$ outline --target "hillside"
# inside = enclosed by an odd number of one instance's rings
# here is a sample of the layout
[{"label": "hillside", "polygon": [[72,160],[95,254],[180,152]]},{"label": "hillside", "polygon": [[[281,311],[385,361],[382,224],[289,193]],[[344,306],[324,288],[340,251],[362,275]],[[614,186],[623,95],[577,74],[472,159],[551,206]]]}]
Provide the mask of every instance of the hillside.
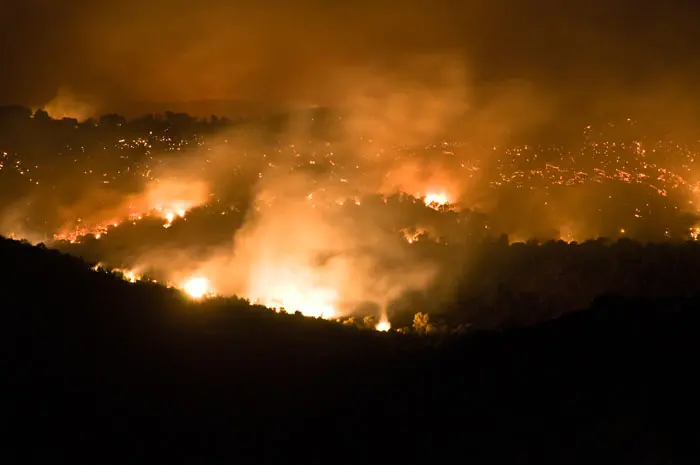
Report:
[{"label": "hillside", "polygon": [[601,298],[590,308],[527,330],[475,334],[439,339],[361,331],[330,322],[280,314],[229,299],[195,303],[173,290],[149,283],[129,284],[109,274],[94,272],[82,261],[50,250],[4,239],[0,241],[4,361],[9,416],[8,455],[17,457],[16,463],[59,461],[71,463],[450,463],[457,461],[520,463],[590,463],[606,458],[618,463],[684,463],[697,439],[695,400],[698,386],[692,368],[697,356],[698,296],[666,300]]}]

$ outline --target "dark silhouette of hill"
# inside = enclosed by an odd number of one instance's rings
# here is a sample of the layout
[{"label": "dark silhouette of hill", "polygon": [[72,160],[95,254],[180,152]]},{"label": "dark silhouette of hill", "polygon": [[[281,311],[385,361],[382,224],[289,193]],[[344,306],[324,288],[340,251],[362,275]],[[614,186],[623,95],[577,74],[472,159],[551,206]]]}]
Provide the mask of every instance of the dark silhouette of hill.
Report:
[{"label": "dark silhouette of hill", "polygon": [[699,384],[693,371],[697,357],[698,296],[667,298],[602,297],[589,309],[529,329],[474,333],[459,337],[420,337],[362,331],[329,322],[279,314],[232,299],[193,303],[174,290],[147,283],[129,284],[110,274],[92,271],[83,261],[43,248],[4,239],[0,240],[3,325],[3,400],[7,402],[5,452],[11,463],[243,463],[591,463],[603,460],[612,463],[692,463],[698,438],[696,400]]}]

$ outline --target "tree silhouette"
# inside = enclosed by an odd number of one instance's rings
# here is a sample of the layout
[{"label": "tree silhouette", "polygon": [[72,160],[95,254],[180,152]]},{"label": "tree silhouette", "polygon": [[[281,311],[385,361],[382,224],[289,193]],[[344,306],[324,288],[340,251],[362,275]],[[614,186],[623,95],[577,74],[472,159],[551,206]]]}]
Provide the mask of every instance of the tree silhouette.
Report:
[{"label": "tree silhouette", "polygon": [[38,121],[39,122],[47,122],[52,120],[48,113],[44,110],[43,109],[39,109],[34,112],[33,116],[34,120]]}]

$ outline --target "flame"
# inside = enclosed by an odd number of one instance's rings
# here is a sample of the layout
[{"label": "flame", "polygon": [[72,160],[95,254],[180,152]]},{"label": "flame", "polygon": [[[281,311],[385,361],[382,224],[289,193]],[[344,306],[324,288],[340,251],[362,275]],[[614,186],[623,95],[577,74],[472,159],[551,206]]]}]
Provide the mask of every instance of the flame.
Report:
[{"label": "flame", "polygon": [[129,282],[134,283],[142,278],[141,277],[141,276],[130,270],[114,270],[116,271],[120,271],[123,275],[125,280]]},{"label": "flame", "polygon": [[[84,236],[92,235],[98,240],[108,233],[110,228],[117,228],[124,220],[111,219],[90,225],[81,224],[77,226],[67,226],[62,228],[58,233],[54,234],[54,240],[59,241],[68,241],[72,243],[79,243]],[[165,220],[163,228],[169,228],[177,218],[184,218],[189,210],[195,207],[195,205],[190,205],[183,202],[174,202],[166,207],[159,205],[149,211],[142,213],[133,212],[129,213],[126,219],[134,224],[148,217],[157,216]]]},{"label": "flame", "polygon": [[336,317],[338,313],[333,302],[337,297],[337,293],[333,290],[320,288],[303,290],[293,284],[279,284],[268,290],[268,297],[264,298],[257,298],[257,300],[267,307],[275,309],[278,311],[299,311],[305,316],[319,318],[330,319]]},{"label": "flame", "polygon": [[444,205],[449,203],[449,198],[445,192],[430,192],[425,195],[424,201],[427,206],[430,206],[434,204],[439,206]]},{"label": "flame", "polygon": [[383,318],[375,327],[376,330],[382,332],[386,332],[390,330],[391,328],[391,323],[385,318]]},{"label": "flame", "polygon": [[[179,285],[168,284],[168,287],[174,287],[179,289],[192,298],[198,300],[208,296],[214,295],[210,281],[206,277],[199,275],[195,275],[186,279]],[[108,269],[103,264],[99,263],[92,267],[92,271],[98,271],[105,270],[120,275],[126,281],[132,283],[145,279],[139,272],[135,270],[116,268]],[[150,282],[158,282],[152,280]]]},{"label": "flame", "polygon": [[194,299],[200,299],[208,295],[213,294],[209,280],[205,277],[201,276],[194,276],[189,278],[182,284],[181,289],[189,296]]},{"label": "flame", "polygon": [[163,228],[169,228],[176,218],[183,218],[187,215],[185,214],[194,206],[185,202],[178,201],[172,202],[166,206],[159,204],[154,209],[157,214],[167,222],[163,224]]},{"label": "flame", "polygon": [[121,274],[122,278],[130,283],[134,283],[143,279],[143,276],[135,270],[116,268],[109,270],[102,265],[102,263],[98,263],[92,267],[92,271],[97,271],[104,270],[109,271],[112,273],[116,273]]},{"label": "flame", "polygon": [[698,241],[700,238],[700,227],[696,226],[691,228],[690,229],[690,236],[693,241]]},{"label": "flame", "polygon": [[451,206],[452,201],[451,196],[444,191],[431,191],[426,193],[425,197],[423,199],[425,205],[436,210],[437,210],[441,207]]},{"label": "flame", "polygon": [[163,227],[169,228],[177,218],[184,218],[189,211],[198,206],[205,204],[209,196],[208,187],[203,181],[193,180],[188,181],[166,180],[156,180],[146,186],[142,193],[130,196],[117,207],[111,209],[107,212],[103,211],[95,215],[89,220],[78,219],[67,223],[54,234],[54,240],[59,241],[80,242],[81,238],[88,235],[93,235],[98,239],[102,238],[110,228],[119,226],[123,221],[130,221],[134,223],[148,217],[159,217],[165,220]]},{"label": "flame", "polygon": [[[298,312],[307,317],[320,318],[332,320],[338,318],[340,314],[335,303],[339,301],[339,293],[334,289],[320,286],[316,287],[304,287],[306,281],[300,280],[293,282],[267,280],[256,284],[255,288],[258,297],[250,298],[250,300],[279,312]],[[178,284],[169,283],[168,286],[178,289],[194,300],[199,300],[216,295],[209,279],[201,274],[196,274],[185,279]],[[135,269],[107,268],[101,262],[91,268],[95,271],[105,270],[116,274],[127,282],[133,283],[146,279]],[[391,323],[384,315],[375,326],[376,331],[387,332],[391,330]],[[292,275],[301,275],[297,269],[293,274],[290,270],[268,270],[268,277],[280,276],[280,272]]]},{"label": "flame", "polygon": [[68,225],[61,228],[61,230],[53,235],[54,241],[67,241],[71,243],[79,243],[82,238],[89,235],[93,235],[98,240],[108,233],[109,228],[118,226],[120,222],[116,220],[112,219],[91,225],[82,224],[81,220],[79,218],[78,221],[79,225],[75,226]]},{"label": "flame", "polygon": [[407,228],[400,231],[403,233],[404,238],[408,244],[413,244],[419,240],[421,235],[425,234],[427,232],[421,228],[411,229],[413,228]]}]

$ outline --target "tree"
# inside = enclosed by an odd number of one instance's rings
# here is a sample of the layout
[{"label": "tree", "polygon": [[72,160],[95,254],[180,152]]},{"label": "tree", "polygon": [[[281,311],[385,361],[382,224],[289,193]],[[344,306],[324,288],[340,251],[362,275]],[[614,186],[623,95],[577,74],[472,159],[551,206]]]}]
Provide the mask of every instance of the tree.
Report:
[{"label": "tree", "polygon": [[98,124],[102,127],[111,128],[115,128],[123,126],[127,122],[123,116],[115,114],[109,114],[107,115],[103,115],[100,119]]},{"label": "tree", "polygon": [[33,116],[34,119],[38,121],[50,121],[51,117],[49,115],[46,111],[42,109],[37,109],[39,110],[36,110]]},{"label": "tree", "polygon": [[414,330],[420,334],[424,334],[427,332],[430,321],[429,315],[427,313],[419,312],[414,315],[413,322],[413,326]]}]

